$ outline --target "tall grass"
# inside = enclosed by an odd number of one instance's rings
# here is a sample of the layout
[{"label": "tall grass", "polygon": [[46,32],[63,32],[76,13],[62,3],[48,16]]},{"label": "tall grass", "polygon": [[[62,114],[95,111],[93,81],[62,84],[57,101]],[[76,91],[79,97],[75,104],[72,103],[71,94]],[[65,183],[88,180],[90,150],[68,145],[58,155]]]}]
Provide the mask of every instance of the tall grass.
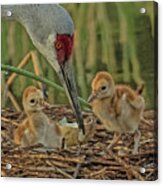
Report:
[{"label": "tall grass", "polygon": [[[154,58],[147,57],[154,52],[152,47],[155,36],[154,27],[155,23],[154,6],[154,2],[139,2],[135,3],[110,3],[68,4],[62,4],[70,12],[75,24],[75,49],[73,55],[73,62],[80,96],[86,99],[90,93],[91,88],[90,83],[97,71],[104,70],[111,72],[117,83],[125,83],[130,84],[134,89],[140,82],[144,81],[147,86],[144,95],[147,101],[147,108],[153,108],[154,106],[154,85],[148,82],[154,80]],[[17,66],[21,59],[30,51],[34,49],[34,46],[23,28],[19,23],[2,21],[2,63]],[[22,90],[28,85],[33,83],[31,80],[21,76],[15,80],[11,87],[11,90],[18,100],[20,99]],[[38,54],[38,58],[42,71],[42,76],[46,76],[48,79],[59,83],[58,77],[46,62],[46,61],[42,55]],[[49,93],[49,98],[50,102],[55,103],[67,102],[67,99],[60,92],[54,91],[52,87],[48,87]],[[147,39],[141,47],[139,43],[143,43],[139,39],[142,35],[146,35]],[[147,13],[142,16],[138,10],[142,7],[146,8]],[[29,63],[26,67],[27,70],[33,71],[32,63]],[[3,73],[2,93],[5,79],[7,79]],[[144,56],[142,48],[146,48]]]}]

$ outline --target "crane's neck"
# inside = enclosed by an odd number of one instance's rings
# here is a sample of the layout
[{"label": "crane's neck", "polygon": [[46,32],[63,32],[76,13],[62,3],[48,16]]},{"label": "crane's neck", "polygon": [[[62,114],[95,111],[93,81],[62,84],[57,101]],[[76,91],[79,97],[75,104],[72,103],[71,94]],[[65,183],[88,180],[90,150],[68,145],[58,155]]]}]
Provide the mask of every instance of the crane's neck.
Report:
[{"label": "crane's neck", "polygon": [[[48,60],[50,62],[54,63],[55,59],[56,61],[56,56],[55,52],[54,45],[56,39],[56,35],[58,34],[62,35],[63,34],[73,35],[74,29],[73,22],[71,18],[66,10],[60,6],[56,4],[50,5],[42,5],[32,4],[30,5],[2,5],[2,18],[5,18],[11,20],[16,20],[20,22],[25,28],[35,46]],[[7,13],[9,11],[11,12],[11,16],[8,16]]]}]

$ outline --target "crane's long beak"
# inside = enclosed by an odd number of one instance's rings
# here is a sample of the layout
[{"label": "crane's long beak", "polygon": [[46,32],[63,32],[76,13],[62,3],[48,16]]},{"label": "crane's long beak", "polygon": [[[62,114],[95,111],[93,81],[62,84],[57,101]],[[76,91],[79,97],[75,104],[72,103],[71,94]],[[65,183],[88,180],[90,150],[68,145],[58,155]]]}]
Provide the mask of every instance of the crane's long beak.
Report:
[{"label": "crane's long beak", "polygon": [[74,77],[73,69],[71,63],[69,62],[64,63],[66,64],[61,64],[60,67],[59,76],[61,80],[66,91],[66,93],[68,97],[70,103],[76,116],[77,121],[80,129],[82,130],[83,134],[85,134],[83,119],[79,102],[77,95],[76,85]]}]

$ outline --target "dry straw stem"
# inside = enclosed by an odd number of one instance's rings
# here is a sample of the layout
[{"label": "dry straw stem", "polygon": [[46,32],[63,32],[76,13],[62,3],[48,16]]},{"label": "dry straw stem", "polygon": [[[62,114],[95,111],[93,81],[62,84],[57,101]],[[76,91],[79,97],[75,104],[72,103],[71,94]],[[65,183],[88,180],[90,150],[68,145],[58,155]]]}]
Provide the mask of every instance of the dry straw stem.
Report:
[{"label": "dry straw stem", "polygon": [[18,126],[20,125],[15,122],[4,117],[1,117],[1,121],[8,123],[11,123],[12,125],[17,127]]},{"label": "dry straw stem", "polygon": [[[62,161],[70,163],[83,163],[84,161],[85,156],[75,157],[77,158],[73,157],[72,158],[70,157],[66,157],[59,155],[56,154],[56,155],[53,154],[50,158],[52,160]],[[49,160],[49,156],[48,154],[42,154],[32,153],[31,155],[30,153],[30,158],[33,159],[38,159]],[[8,158],[13,159],[18,159],[20,156],[19,154],[10,154],[9,153]],[[21,159],[22,158],[29,158],[29,154],[23,154],[25,153],[21,154]]]},{"label": "dry straw stem", "polygon": [[[39,60],[37,54],[37,52],[35,51],[31,51],[31,56],[34,69],[34,71],[37,76],[40,76],[42,74],[41,69],[39,64]],[[38,84],[41,89],[42,87],[42,85],[39,81]]]},{"label": "dry straw stem", "polygon": [[[36,51],[32,51],[26,54],[26,55],[22,60],[17,67],[17,68],[21,69],[22,68],[29,62],[30,58],[32,58],[33,68],[34,66],[34,71],[37,76],[40,76],[42,74],[40,69],[38,55],[37,57],[37,53]],[[8,87],[10,86],[16,77],[17,75],[16,73],[12,73],[10,77],[8,78],[7,83]],[[39,86],[41,89],[41,85],[39,82]]]},{"label": "dry straw stem", "polygon": [[12,93],[10,93],[12,92],[8,90],[7,95],[10,99],[16,110],[16,111],[20,112],[21,110],[20,106],[19,105],[16,100],[16,99]]},{"label": "dry straw stem", "polygon": [[[32,53],[28,53],[19,64],[17,67],[18,69],[19,67],[19,69],[24,67],[28,62],[29,58],[30,60],[31,54]],[[17,74],[16,73],[12,73],[14,74],[10,74],[12,75],[8,78],[7,82],[8,88],[12,83],[15,78],[16,78]]]},{"label": "dry straw stem", "polygon": [[108,152],[110,156],[116,160],[119,164],[123,166],[128,174],[132,175],[139,180],[144,181],[144,178],[138,173],[139,172],[135,170],[135,167],[128,164],[114,153],[110,150]]}]

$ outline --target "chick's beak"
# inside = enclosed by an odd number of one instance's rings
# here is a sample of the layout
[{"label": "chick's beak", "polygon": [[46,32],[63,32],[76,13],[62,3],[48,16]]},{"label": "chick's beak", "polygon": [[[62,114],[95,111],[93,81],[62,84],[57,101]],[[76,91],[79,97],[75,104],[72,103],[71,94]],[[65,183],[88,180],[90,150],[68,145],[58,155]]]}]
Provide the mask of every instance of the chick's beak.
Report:
[{"label": "chick's beak", "polygon": [[97,97],[97,94],[93,92],[92,92],[87,101],[89,102],[87,103],[90,103],[94,101]]},{"label": "chick's beak", "polygon": [[80,129],[82,130],[83,134],[85,134],[83,119],[79,102],[77,95],[76,85],[73,73],[73,69],[70,61],[68,61],[63,64],[60,64],[60,69],[59,74],[58,74],[61,81],[66,91],[66,93],[68,97],[70,103],[76,116],[77,121]]},{"label": "chick's beak", "polygon": [[40,106],[45,109],[48,108],[50,108],[50,105],[47,101],[43,100],[41,101],[40,102]]}]

